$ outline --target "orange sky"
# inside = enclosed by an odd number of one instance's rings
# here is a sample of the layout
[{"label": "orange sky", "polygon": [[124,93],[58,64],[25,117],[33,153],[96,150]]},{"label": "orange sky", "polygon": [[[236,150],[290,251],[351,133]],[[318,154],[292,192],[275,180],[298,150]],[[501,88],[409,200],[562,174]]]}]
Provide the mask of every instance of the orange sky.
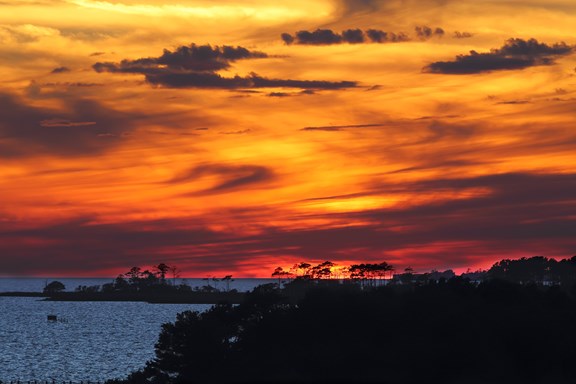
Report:
[{"label": "orange sky", "polygon": [[223,275],[268,277],[276,266],[288,267],[298,261],[369,262],[389,261],[399,272],[410,265],[416,271],[489,267],[495,260],[525,256],[569,257],[576,254],[576,5],[573,0],[430,0],[213,1],[97,0],[17,0],[0,2],[0,276],[35,275],[112,276],[135,265],[176,264],[187,276]]}]

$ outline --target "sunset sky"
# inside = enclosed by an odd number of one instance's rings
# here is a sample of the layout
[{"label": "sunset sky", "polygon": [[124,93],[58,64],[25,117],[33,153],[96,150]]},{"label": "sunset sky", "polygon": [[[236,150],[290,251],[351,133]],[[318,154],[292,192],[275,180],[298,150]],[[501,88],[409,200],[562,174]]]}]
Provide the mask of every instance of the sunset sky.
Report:
[{"label": "sunset sky", "polygon": [[321,0],[317,1],[209,0],[0,0],[0,276],[113,276],[132,267],[164,263],[178,265],[186,276],[224,275],[269,277],[275,267],[330,260],[338,264],[387,261],[400,271],[409,266],[418,271],[453,268],[458,271],[488,267],[499,259],[538,255],[560,258],[576,255],[576,4],[575,0]]}]

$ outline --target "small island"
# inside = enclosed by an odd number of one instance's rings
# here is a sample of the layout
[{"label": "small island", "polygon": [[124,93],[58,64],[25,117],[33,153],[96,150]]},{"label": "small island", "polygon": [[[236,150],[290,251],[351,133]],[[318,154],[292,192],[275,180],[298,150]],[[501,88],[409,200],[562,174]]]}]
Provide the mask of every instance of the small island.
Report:
[{"label": "small island", "polygon": [[[66,291],[64,284],[59,281],[52,281],[45,286],[42,292],[1,292],[0,296],[25,297],[42,297],[49,301],[134,301],[163,304],[240,304],[244,299],[245,293],[230,288],[230,284],[233,280],[231,274],[217,280],[225,283],[226,288],[222,290],[208,284],[204,286],[193,288],[183,282],[176,284],[177,272],[177,267],[162,263],[150,269],[143,270],[139,267],[133,267],[127,272],[118,276],[110,283],[92,286],[79,286],[73,291]],[[172,279],[167,278],[168,272],[172,272]]]}]

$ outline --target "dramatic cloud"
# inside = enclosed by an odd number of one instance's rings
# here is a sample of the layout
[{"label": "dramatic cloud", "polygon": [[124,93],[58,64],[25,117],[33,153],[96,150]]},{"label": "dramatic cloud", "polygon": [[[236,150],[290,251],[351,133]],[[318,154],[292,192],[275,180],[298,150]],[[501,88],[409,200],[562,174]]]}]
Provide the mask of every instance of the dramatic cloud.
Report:
[{"label": "dramatic cloud", "polygon": [[410,41],[410,38],[404,33],[397,33],[385,32],[380,30],[372,29],[367,29],[366,34],[371,41],[375,43],[396,42],[403,42]]},{"label": "dramatic cloud", "polygon": [[72,121],[64,119],[56,118],[49,119],[43,120],[39,124],[43,127],[73,127],[86,126],[95,125],[97,122],[89,121]]},{"label": "dramatic cloud", "polygon": [[53,74],[58,74],[68,72],[71,70],[67,67],[63,66],[62,67],[58,67],[53,69],[51,72]]},{"label": "dramatic cloud", "polygon": [[[575,24],[574,0],[527,1],[385,0],[290,1],[287,7],[260,0],[180,1],[177,7],[158,0],[0,0],[0,179],[0,250],[5,274],[113,276],[133,266],[166,263],[181,266],[187,276],[225,275],[269,277],[273,269],[299,261],[390,262],[400,271],[409,265],[421,271],[437,268],[478,268],[504,257],[532,256],[567,257],[576,254],[574,184],[576,157],[576,37],[569,35]],[[434,76],[430,73],[481,73],[474,76]]]},{"label": "dramatic cloud", "polygon": [[383,124],[362,124],[360,125],[351,125],[329,126],[315,126],[305,127],[300,130],[304,131],[339,131],[348,129],[367,128],[380,127],[385,125]]},{"label": "dramatic cloud", "polygon": [[43,87],[81,87],[79,88],[88,87],[92,87],[103,86],[103,84],[99,83],[74,82],[59,82],[57,83],[44,83],[40,86]]},{"label": "dramatic cloud", "polygon": [[443,29],[438,27],[434,29],[431,28],[427,26],[416,26],[415,28],[415,32],[418,38],[422,40],[426,40],[434,36],[442,37],[445,33]]},{"label": "dramatic cloud", "polygon": [[363,32],[359,29],[349,29],[342,32],[342,39],[347,42],[351,44],[363,43],[365,41],[365,37]]},{"label": "dramatic cloud", "polygon": [[555,57],[564,56],[574,52],[575,47],[562,42],[551,45],[540,43],[535,39],[524,40],[517,38],[507,40],[505,44],[499,49],[494,49],[487,53],[479,53],[471,50],[469,55],[458,55],[454,61],[440,61],[432,63],[423,69],[424,72],[446,74],[471,74],[501,70],[508,70],[521,69],[534,66],[551,65],[555,63]]},{"label": "dramatic cloud", "polygon": [[[398,42],[410,41],[410,38],[404,33],[395,33],[374,29],[369,29],[364,32],[360,29],[351,29],[345,30],[340,34],[329,29],[318,29],[312,32],[303,30],[296,32],[294,36],[288,33],[282,33],[281,37],[285,44],[316,45],[329,45],[345,43],[353,44],[357,44],[370,42],[375,43]],[[420,33],[424,35],[429,28],[431,32],[428,38],[434,35],[440,35],[441,28],[437,28],[433,31],[428,27],[416,27],[420,29]]]},{"label": "dramatic cloud", "polygon": [[[398,33],[388,32],[376,29],[370,29],[363,31],[360,29],[348,29],[343,31],[340,34],[330,29],[318,29],[312,32],[303,30],[296,32],[294,36],[288,33],[282,33],[281,37],[285,44],[289,45],[293,44],[308,45],[329,45],[345,43],[352,44],[369,43],[407,42],[411,40],[409,36],[402,32]],[[445,30],[439,27],[434,28],[427,26],[415,26],[415,32],[416,38],[420,40],[427,40],[433,37],[441,37],[445,35]]]},{"label": "dramatic cloud", "polygon": [[94,101],[84,100],[78,100],[70,103],[64,112],[29,106],[18,99],[6,94],[0,94],[0,142],[0,157],[15,157],[46,153],[63,156],[83,156],[101,152],[110,146],[116,144],[116,140],[104,139],[100,135],[106,133],[116,135],[132,130],[134,126],[133,117],[107,108]]},{"label": "dramatic cloud", "polygon": [[456,31],[453,33],[453,37],[457,39],[460,39],[469,38],[473,37],[473,34],[468,32],[464,32]]},{"label": "dramatic cloud", "polygon": [[[576,188],[576,174],[545,174],[511,173],[476,177],[432,180],[402,184],[385,184],[378,186],[374,193],[400,193],[404,191],[445,194],[470,191],[467,198],[448,199],[416,205],[400,206],[386,209],[368,210],[340,215],[351,220],[358,219],[372,224],[359,227],[321,229],[298,232],[293,239],[287,235],[284,239],[292,239],[294,244],[305,245],[298,250],[303,255],[317,252],[337,260],[342,254],[342,249],[363,249],[365,254],[426,247],[431,251],[415,263],[429,264],[435,261],[426,258],[437,257],[435,244],[440,243],[443,254],[440,262],[447,266],[462,266],[471,261],[465,259],[468,252],[488,252],[489,248],[535,253],[550,251],[559,252],[568,257],[576,251],[576,244],[573,239],[575,226],[576,208],[572,191]],[[452,246],[457,248],[462,244],[469,244],[469,248],[456,252],[449,250]],[[336,196],[330,199],[341,200],[346,197]],[[279,236],[275,241],[282,242]]]},{"label": "dramatic cloud", "polygon": [[[409,265],[418,268],[428,268],[432,265],[438,268],[465,267],[480,262],[495,261],[514,252],[521,252],[525,256],[551,253],[568,257],[575,252],[574,234],[576,211],[573,192],[576,188],[576,174],[545,174],[509,173],[465,178],[455,178],[375,185],[374,193],[409,190],[416,192],[445,194],[455,191],[468,191],[480,188],[485,192],[471,193],[464,199],[446,199],[413,205],[400,205],[392,208],[314,215],[315,219],[329,220],[339,217],[348,221],[361,220],[362,225],[332,226],[328,225],[297,228],[262,226],[258,234],[244,234],[234,231],[216,231],[207,229],[200,218],[177,219],[99,224],[96,218],[80,218],[52,224],[17,224],[0,220],[0,253],[14,256],[4,261],[4,273],[14,274],[33,273],[73,273],[78,270],[95,272],[105,268],[126,269],[133,265],[153,264],[165,259],[180,266],[188,274],[199,276],[199,272],[234,269],[249,261],[271,270],[277,261],[269,255],[289,257],[295,260],[328,259],[335,262],[352,260],[375,261],[387,260],[396,266]],[[223,179],[212,189],[214,193],[244,187],[270,179],[269,169],[259,166],[207,165],[193,168],[189,173],[171,181],[177,183],[192,182],[203,176],[216,176]],[[266,212],[253,207],[225,214],[262,217]],[[357,198],[357,194],[322,198],[338,200]],[[499,256],[495,251],[506,252]]]},{"label": "dramatic cloud", "polygon": [[97,72],[127,73],[144,74],[147,82],[153,85],[177,88],[220,88],[225,89],[282,87],[308,89],[337,89],[355,87],[357,83],[349,81],[340,81],[336,82],[313,80],[269,79],[253,73],[247,76],[222,77],[217,71],[230,68],[232,62],[243,59],[267,58],[266,53],[251,51],[242,47],[219,46],[213,47],[209,45],[199,46],[193,44],[188,47],[184,46],[180,47],[174,52],[165,50],[162,56],[155,58],[144,58],[133,60],[124,60],[119,63],[99,62],[93,65],[93,69]]},{"label": "dramatic cloud", "polygon": [[[201,244],[226,240],[227,236],[200,227],[191,222],[160,220],[155,221],[100,224],[95,223],[96,219],[88,216],[50,224],[41,224],[20,228],[12,223],[0,223],[0,253],[13,255],[4,261],[3,273],[16,275],[35,273],[46,273],[56,275],[63,273],[75,273],[75,271],[90,271],[90,273],[108,268],[126,269],[134,265],[153,264],[157,263],[157,251],[174,247],[197,246]],[[209,260],[202,261],[200,254],[198,268],[200,270],[207,266],[209,270],[213,265]],[[35,244],[26,248],[21,244]]]},{"label": "dramatic cloud", "polygon": [[94,64],[93,68],[98,72],[114,72],[137,73],[149,74],[153,73],[164,72],[166,68],[170,71],[187,71],[212,72],[229,68],[232,62],[239,60],[248,59],[264,58],[269,57],[264,53],[256,51],[251,51],[242,47],[201,45],[192,44],[189,46],[180,46],[173,52],[169,50],[165,49],[161,56],[154,58],[144,58],[133,60],[124,60],[119,63],[101,62]]},{"label": "dramatic cloud", "polygon": [[196,167],[188,172],[178,176],[168,181],[168,183],[185,183],[195,181],[203,177],[216,177],[220,179],[215,186],[201,192],[201,194],[209,194],[224,193],[239,189],[247,189],[254,188],[254,184],[260,184],[274,180],[275,176],[273,171],[266,167],[254,165],[232,165],[210,164]]},{"label": "dramatic cloud", "polygon": [[[469,266],[479,261],[475,256],[486,261],[486,255],[492,254],[493,262],[500,257],[495,251],[522,253],[526,256],[545,253],[553,253],[567,257],[576,251],[576,244],[573,239],[576,213],[572,191],[576,188],[576,174],[543,174],[513,173],[477,177],[445,179],[400,184],[380,185],[380,193],[409,191],[444,194],[455,191],[468,191],[483,189],[483,193],[468,193],[468,197],[460,199],[446,199],[415,205],[400,205],[392,208],[324,215],[324,219],[337,216],[350,221],[359,220],[363,225],[336,227],[321,227],[293,230],[270,228],[263,234],[244,239],[246,246],[238,245],[235,249],[240,254],[255,249],[284,254],[288,251],[296,258],[308,259],[310,255],[335,261],[357,258],[360,252],[364,259],[377,260],[384,259],[395,263],[396,256],[402,264],[423,267],[433,264],[440,268]],[[358,197],[358,195],[329,197],[341,201]]]},{"label": "dramatic cloud", "polygon": [[341,81],[335,82],[315,80],[300,80],[270,79],[259,76],[255,74],[245,77],[236,76],[232,78],[223,77],[215,73],[168,73],[152,74],[146,75],[146,79],[150,84],[176,88],[221,88],[225,89],[248,88],[262,88],[279,87],[309,89],[338,89],[355,87],[358,83],[349,81]]}]

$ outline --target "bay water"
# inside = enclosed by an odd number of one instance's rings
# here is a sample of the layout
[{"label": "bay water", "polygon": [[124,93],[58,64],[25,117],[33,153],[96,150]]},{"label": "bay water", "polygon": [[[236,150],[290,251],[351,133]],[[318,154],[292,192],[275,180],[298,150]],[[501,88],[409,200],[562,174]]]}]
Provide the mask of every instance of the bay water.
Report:
[{"label": "bay water", "polygon": [[[19,297],[0,297],[0,381],[7,382],[20,380],[93,382],[125,377],[131,372],[143,367],[147,361],[154,357],[154,349],[162,324],[175,321],[177,313],[187,310],[204,311],[211,305],[185,304],[151,304],[140,302],[65,302],[45,301],[41,298]],[[62,281],[69,291],[80,285],[91,286],[112,282],[110,278],[98,279],[46,278],[0,278],[0,292],[18,291],[27,292],[40,292],[47,282],[55,280]],[[270,279],[237,279],[230,284],[230,289],[248,291],[259,285],[275,281]],[[208,281],[201,279],[186,279],[191,287],[206,285]],[[55,315],[62,321],[48,322],[47,315]],[[210,281],[210,285],[225,289],[221,282]]]}]

